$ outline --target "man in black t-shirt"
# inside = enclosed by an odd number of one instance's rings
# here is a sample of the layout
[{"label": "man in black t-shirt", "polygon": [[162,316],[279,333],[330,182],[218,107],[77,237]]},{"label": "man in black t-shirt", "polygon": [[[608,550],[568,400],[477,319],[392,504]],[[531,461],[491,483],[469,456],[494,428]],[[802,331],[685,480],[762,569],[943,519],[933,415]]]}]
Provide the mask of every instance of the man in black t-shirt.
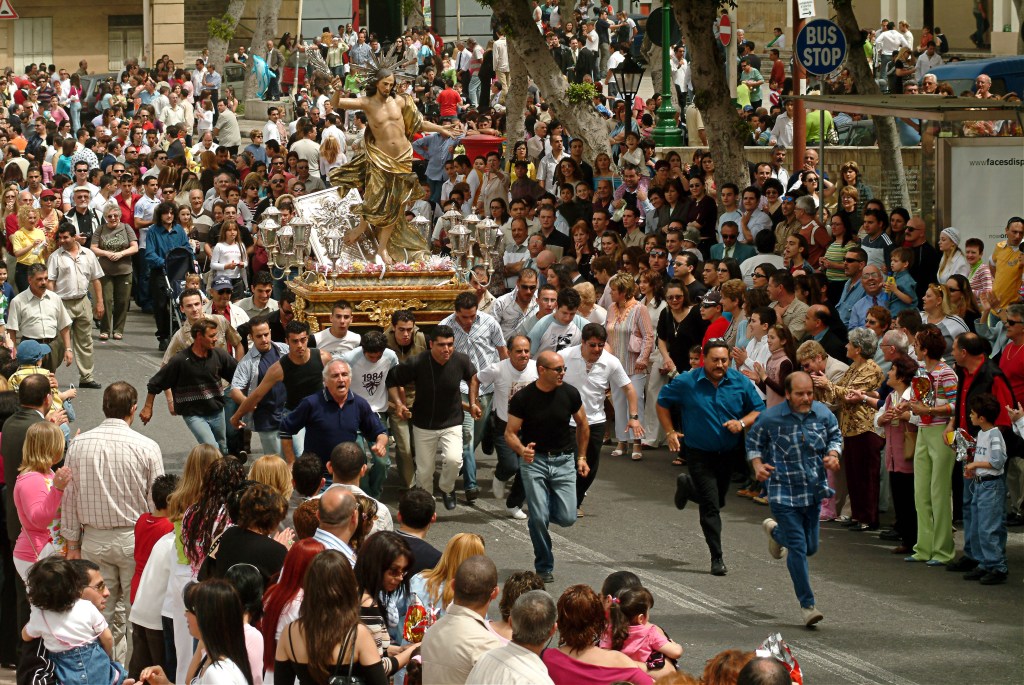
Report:
[{"label": "man in black t-shirt", "polygon": [[[529,509],[528,527],[535,554],[535,569],[547,584],[553,581],[554,559],[548,525],[552,521],[563,527],[574,525],[576,518],[576,473],[585,478],[589,472],[585,454],[589,438],[589,427],[579,390],[564,383],[565,364],[560,354],[546,350],[537,357],[538,379],[515,394],[509,402],[509,415],[504,437],[508,447],[520,457],[520,472]],[[575,443],[569,421],[570,417],[576,422]]]},{"label": "man in black t-shirt", "polygon": [[[399,418],[411,418],[416,466],[415,478],[418,486],[429,492],[433,492],[433,476],[435,469],[435,456],[440,449],[443,461],[439,484],[446,509],[455,509],[455,483],[463,462],[463,435],[462,431],[463,411],[460,382],[465,381],[469,387],[470,414],[477,420],[483,413],[478,401],[479,384],[475,366],[468,355],[454,350],[455,332],[447,325],[435,326],[428,350],[399,364],[391,369],[386,380],[390,401],[394,403]],[[404,402],[404,386],[411,383],[416,385],[416,402],[411,411]]]}]

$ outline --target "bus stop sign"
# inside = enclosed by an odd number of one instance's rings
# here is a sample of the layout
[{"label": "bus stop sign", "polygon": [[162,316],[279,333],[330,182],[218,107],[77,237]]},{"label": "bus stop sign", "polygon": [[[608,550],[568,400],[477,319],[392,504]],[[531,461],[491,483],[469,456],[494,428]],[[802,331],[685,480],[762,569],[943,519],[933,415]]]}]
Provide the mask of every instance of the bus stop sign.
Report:
[{"label": "bus stop sign", "polygon": [[806,23],[796,38],[795,51],[796,59],[808,73],[819,77],[830,74],[840,67],[847,55],[847,41],[840,27],[835,23],[826,19],[816,19]]}]

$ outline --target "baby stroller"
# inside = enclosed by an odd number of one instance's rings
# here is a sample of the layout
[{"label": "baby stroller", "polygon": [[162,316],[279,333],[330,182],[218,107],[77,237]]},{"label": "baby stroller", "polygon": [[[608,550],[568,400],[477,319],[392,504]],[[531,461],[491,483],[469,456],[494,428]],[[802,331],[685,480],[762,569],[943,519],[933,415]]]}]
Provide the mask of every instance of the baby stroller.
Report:
[{"label": "baby stroller", "polygon": [[184,322],[184,316],[180,311],[178,299],[185,288],[185,280],[188,275],[201,273],[193,250],[189,247],[177,247],[169,251],[165,259],[164,270],[165,288],[168,298],[168,305],[169,331],[173,334]]}]

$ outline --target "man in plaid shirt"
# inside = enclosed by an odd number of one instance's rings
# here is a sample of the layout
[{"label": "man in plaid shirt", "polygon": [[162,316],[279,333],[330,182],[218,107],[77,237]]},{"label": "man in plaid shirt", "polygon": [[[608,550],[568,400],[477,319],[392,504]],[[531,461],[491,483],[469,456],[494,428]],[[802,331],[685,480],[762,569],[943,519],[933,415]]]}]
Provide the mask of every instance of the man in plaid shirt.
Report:
[{"label": "man in plaid shirt", "polygon": [[827,482],[825,469],[838,470],[842,444],[842,436],[835,415],[823,404],[813,400],[813,384],[810,376],[803,372],[793,372],[785,379],[786,401],[760,414],[746,437],[747,456],[759,481],[767,481],[769,503],[773,516],[763,521],[771,556],[779,560],[788,551],[787,565],[802,611],[805,624],[810,628],[824,617],[816,607],[809,579],[808,558],[818,550],[820,501],[835,494]]}]

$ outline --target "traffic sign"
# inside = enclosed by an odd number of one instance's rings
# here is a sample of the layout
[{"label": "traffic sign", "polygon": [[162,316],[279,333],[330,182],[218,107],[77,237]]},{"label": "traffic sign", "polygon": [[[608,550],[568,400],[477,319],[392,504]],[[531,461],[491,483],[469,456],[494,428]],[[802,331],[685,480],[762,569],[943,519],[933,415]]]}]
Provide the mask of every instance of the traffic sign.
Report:
[{"label": "traffic sign", "polygon": [[10,3],[10,0],[0,0],[0,20],[15,19],[19,18],[19,16]]},{"label": "traffic sign", "polygon": [[721,16],[719,24],[719,36],[723,46],[727,46],[730,44],[732,37],[732,32],[731,21],[728,15],[726,14]]},{"label": "traffic sign", "polygon": [[837,24],[827,19],[816,19],[806,23],[797,36],[795,44],[795,57],[808,73],[817,76],[825,76],[838,69],[847,56],[847,42],[844,34]]}]

